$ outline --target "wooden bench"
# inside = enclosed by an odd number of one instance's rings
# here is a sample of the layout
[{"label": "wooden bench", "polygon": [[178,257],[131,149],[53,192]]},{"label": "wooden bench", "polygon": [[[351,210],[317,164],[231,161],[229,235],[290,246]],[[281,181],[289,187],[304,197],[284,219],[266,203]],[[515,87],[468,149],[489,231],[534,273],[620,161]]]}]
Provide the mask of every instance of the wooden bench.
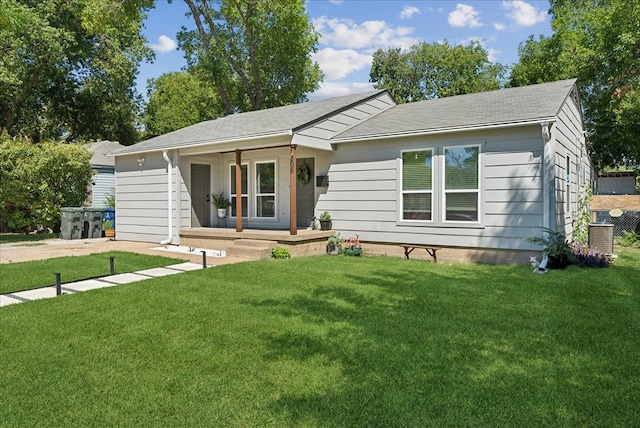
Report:
[{"label": "wooden bench", "polygon": [[437,256],[436,254],[438,250],[442,249],[442,247],[436,246],[427,245],[405,244],[399,244],[399,246],[403,247],[404,251],[405,259],[409,259],[409,256],[414,249],[425,249],[430,256],[431,256],[434,263],[437,263]]}]

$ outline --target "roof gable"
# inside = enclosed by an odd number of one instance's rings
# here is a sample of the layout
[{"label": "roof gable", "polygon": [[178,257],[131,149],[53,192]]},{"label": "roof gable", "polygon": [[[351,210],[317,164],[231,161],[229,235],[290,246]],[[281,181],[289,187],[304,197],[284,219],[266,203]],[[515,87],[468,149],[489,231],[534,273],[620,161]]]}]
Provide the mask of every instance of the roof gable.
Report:
[{"label": "roof gable", "polygon": [[576,79],[463,95],[397,105],[378,115],[334,137],[332,141],[365,139],[387,136],[460,130],[486,126],[505,125],[552,119],[556,117],[565,101],[574,91]]},{"label": "roof gable", "polygon": [[219,142],[290,133],[309,126],[332,115],[337,114],[355,105],[366,101],[379,95],[385,91],[378,90],[368,92],[268,109],[234,114],[199,123],[162,135],[150,139],[117,151],[113,154],[121,154],[145,152],[195,146]]}]

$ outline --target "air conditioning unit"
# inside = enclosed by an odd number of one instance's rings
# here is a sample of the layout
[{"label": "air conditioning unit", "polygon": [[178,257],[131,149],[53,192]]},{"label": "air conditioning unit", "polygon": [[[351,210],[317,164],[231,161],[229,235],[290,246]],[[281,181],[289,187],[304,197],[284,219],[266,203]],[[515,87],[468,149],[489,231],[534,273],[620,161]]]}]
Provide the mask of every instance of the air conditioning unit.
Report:
[{"label": "air conditioning unit", "polygon": [[589,236],[589,246],[594,246],[601,252],[607,254],[613,254],[614,242],[614,224],[607,224],[593,223],[588,226]]}]

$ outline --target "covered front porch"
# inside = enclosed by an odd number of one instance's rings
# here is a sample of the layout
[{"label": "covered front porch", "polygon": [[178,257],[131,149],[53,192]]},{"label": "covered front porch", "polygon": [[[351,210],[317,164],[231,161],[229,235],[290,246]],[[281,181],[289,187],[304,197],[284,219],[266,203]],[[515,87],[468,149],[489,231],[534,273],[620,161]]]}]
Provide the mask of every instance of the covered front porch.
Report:
[{"label": "covered front porch", "polygon": [[254,258],[264,258],[269,257],[271,249],[277,246],[287,248],[293,256],[303,256],[325,254],[326,240],[335,232],[331,231],[306,229],[298,229],[297,234],[292,235],[290,230],[244,229],[240,231],[230,228],[197,227],[184,228],[179,231],[181,245],[205,248],[224,250],[230,255]]}]

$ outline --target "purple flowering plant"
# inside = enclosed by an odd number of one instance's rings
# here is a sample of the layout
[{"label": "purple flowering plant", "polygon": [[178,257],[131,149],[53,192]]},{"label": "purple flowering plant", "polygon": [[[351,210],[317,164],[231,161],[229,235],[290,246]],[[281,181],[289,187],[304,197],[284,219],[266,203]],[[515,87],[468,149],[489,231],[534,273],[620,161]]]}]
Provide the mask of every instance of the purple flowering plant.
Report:
[{"label": "purple flowering plant", "polygon": [[611,260],[609,256],[601,252],[596,248],[592,246],[588,246],[577,242],[572,242],[570,245],[574,263],[581,267],[607,267],[611,264]]}]

